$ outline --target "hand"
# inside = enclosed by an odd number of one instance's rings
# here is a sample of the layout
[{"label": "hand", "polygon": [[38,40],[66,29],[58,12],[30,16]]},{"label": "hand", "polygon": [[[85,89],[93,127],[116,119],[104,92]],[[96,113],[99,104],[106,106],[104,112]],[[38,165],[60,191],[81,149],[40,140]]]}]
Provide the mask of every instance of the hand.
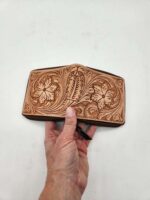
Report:
[{"label": "hand", "polygon": [[[80,199],[84,191],[87,184],[88,172],[89,171],[87,155],[87,148],[89,144],[89,141],[83,139],[76,131],[77,118],[76,117],[75,111],[73,108],[69,107],[66,112],[66,116],[64,126],[60,129],[57,128],[55,122],[46,122],[45,131],[45,147],[47,163],[47,176],[46,185],[41,196],[41,200],[53,200],[57,199],[57,200],[61,199],[65,200]],[[87,132],[87,133],[92,138],[96,130],[96,126],[91,126]],[[46,197],[48,193],[51,196],[55,193],[55,196],[47,198]],[[86,125],[80,124],[82,128]],[[65,195],[66,199],[61,197]],[[57,196],[60,192],[60,197]],[[51,188],[49,192],[48,191],[50,187]],[[71,194],[71,199],[69,196]],[[42,198],[43,195],[45,198]],[[72,197],[75,196],[75,198]],[[68,194],[68,198],[67,197]]]}]

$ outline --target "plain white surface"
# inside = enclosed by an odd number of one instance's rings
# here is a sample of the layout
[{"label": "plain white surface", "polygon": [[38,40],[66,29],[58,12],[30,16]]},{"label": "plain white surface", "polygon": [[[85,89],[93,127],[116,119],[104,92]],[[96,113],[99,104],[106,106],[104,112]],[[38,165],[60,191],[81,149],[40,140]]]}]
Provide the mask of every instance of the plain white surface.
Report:
[{"label": "plain white surface", "polygon": [[44,134],[44,122],[37,122],[28,120],[21,116],[22,107],[28,76],[31,69],[68,64],[79,63],[114,73],[124,77],[126,81],[126,124],[119,128],[106,128],[102,127],[98,128],[95,137],[90,146],[89,151],[90,174],[87,188],[82,199],[87,200],[150,200],[150,110],[149,106],[150,98],[150,36],[150,1],[146,0],[114,0],[110,1],[106,0],[60,0],[36,0],[0,0],[0,200],[36,200],[41,192],[44,182],[46,171],[43,142]]}]

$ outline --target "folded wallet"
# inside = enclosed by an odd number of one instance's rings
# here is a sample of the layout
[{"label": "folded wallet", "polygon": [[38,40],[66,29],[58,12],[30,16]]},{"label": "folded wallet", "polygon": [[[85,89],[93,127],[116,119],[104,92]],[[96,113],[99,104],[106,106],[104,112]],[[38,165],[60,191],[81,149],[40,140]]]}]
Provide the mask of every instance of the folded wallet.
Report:
[{"label": "folded wallet", "polygon": [[71,65],[31,70],[28,82],[24,101],[22,114],[26,117],[30,119],[39,120],[60,120],[64,119],[66,109],[70,106],[74,108],[76,112],[78,121],[97,125],[112,126],[117,126],[121,125],[125,123],[125,83],[123,78],[119,76],[106,72],[78,64],[73,64]]}]

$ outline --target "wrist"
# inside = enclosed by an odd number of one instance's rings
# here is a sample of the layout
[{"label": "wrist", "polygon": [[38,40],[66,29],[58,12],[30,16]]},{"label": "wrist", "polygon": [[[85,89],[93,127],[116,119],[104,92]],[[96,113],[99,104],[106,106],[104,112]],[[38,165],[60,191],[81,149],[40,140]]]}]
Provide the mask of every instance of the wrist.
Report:
[{"label": "wrist", "polygon": [[60,172],[56,172],[49,175],[48,174],[47,178],[44,189],[42,193],[43,198],[40,199],[43,200],[56,200],[54,199],[61,200],[71,200],[69,199],[76,200],[81,200],[81,198],[82,194],[80,189],[77,183],[77,181],[75,181],[73,177],[70,177],[65,174],[66,173]]}]

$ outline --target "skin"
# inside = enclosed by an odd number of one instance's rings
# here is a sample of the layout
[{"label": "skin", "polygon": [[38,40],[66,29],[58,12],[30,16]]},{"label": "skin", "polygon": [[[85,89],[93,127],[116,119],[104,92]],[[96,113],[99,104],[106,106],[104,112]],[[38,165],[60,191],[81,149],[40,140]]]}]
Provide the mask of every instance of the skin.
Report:
[{"label": "skin", "polygon": [[[40,196],[39,200],[81,200],[82,195],[86,187],[87,183],[89,168],[87,154],[87,148],[89,144],[89,141],[85,140],[75,131],[76,129],[77,119],[75,111],[73,108],[69,107],[66,111],[65,123],[64,123],[63,127],[59,128],[57,127],[55,122],[46,122],[45,129],[45,148],[47,164],[47,176],[44,188]],[[96,130],[96,126],[91,126],[86,133],[92,138]],[[85,124],[78,124],[83,128],[85,127]]]}]

